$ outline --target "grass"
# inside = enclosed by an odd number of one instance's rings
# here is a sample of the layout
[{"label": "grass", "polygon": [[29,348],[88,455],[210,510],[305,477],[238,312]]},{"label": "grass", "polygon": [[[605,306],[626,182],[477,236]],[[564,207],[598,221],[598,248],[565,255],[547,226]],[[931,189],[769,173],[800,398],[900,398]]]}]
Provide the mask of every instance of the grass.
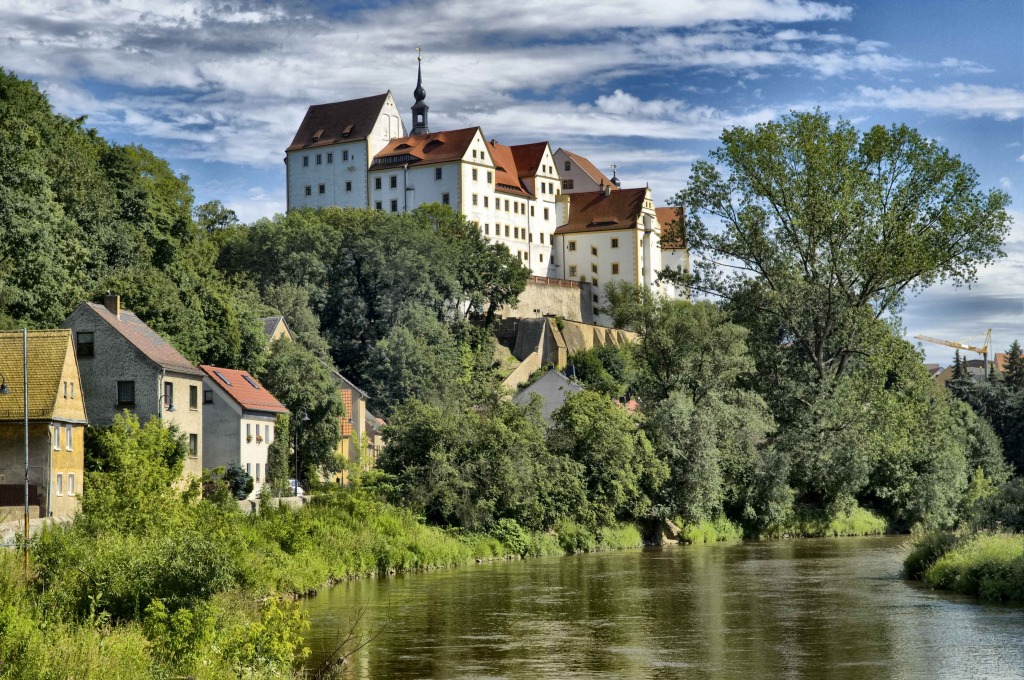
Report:
[{"label": "grass", "polygon": [[724,517],[720,517],[712,521],[703,520],[695,524],[691,523],[686,523],[681,520],[677,521],[679,528],[679,542],[691,544],[711,543],[730,540],[738,540],[743,538],[743,533],[741,528]]},{"label": "grass", "polygon": [[808,538],[882,535],[886,532],[887,524],[885,520],[867,510],[857,507],[848,512],[844,511],[830,517],[825,511],[798,508],[790,520],[782,526],[772,527],[758,538],[804,537]]},{"label": "grass", "polygon": [[1005,532],[985,532],[957,537],[951,534],[930,534],[919,539],[904,561],[905,575],[921,580],[932,588],[951,591],[988,600],[1005,600],[1024,601],[1024,535]]}]

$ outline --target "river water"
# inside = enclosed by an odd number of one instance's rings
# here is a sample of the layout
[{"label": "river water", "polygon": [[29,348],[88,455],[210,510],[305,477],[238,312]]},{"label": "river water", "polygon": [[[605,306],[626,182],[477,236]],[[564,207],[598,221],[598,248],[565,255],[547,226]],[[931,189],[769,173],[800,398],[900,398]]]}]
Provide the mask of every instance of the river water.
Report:
[{"label": "river water", "polygon": [[347,664],[346,678],[778,678],[1024,678],[1024,607],[978,603],[971,599],[935,592],[898,578],[906,537],[795,540],[686,546],[504,562],[344,583],[305,602],[312,624],[307,640],[317,661],[348,632],[361,612],[358,630],[364,634],[383,626],[383,632]]}]

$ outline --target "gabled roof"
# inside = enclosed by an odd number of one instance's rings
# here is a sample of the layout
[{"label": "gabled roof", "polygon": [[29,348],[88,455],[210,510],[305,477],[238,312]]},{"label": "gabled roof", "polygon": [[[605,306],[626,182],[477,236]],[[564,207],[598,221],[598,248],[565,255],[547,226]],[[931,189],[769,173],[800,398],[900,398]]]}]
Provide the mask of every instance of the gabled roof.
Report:
[{"label": "gabled roof", "polygon": [[[66,360],[70,357],[73,362],[74,353],[69,351],[72,336],[70,328],[50,330],[29,330],[28,335],[28,416],[30,420],[51,420],[54,416]],[[0,421],[21,421],[24,417],[24,354],[22,331],[0,332],[0,373],[5,381],[10,394],[0,396]]]},{"label": "gabled roof", "polygon": [[166,370],[188,375],[203,376],[202,372],[157,333],[148,326],[132,312],[122,309],[118,318],[103,305],[94,303],[83,303],[91,311],[117,331],[143,354],[158,366]]},{"label": "gabled roof", "polygon": [[332,365],[321,359],[319,360],[324,366],[328,368],[335,382],[341,384],[342,389],[350,389],[356,391],[362,396],[364,400],[369,400],[370,396],[364,391],[347,378],[334,369]]},{"label": "gabled roof", "polygon": [[495,164],[495,190],[499,192],[517,195],[525,197],[532,197],[531,193],[527,191],[520,181],[521,176],[517,169],[514,155],[511,148],[492,140],[487,143]]},{"label": "gabled roof", "polygon": [[368,97],[326,104],[311,105],[286,152],[364,139],[370,134],[390,93],[385,93]]},{"label": "gabled roof", "polygon": [[686,248],[686,238],[685,227],[680,218],[683,213],[683,208],[667,207],[658,207],[654,209],[661,228],[661,234],[660,245],[662,249],[679,249]]},{"label": "gabled roof", "polygon": [[512,153],[517,170],[519,179],[530,177],[531,178],[537,175],[545,153],[549,146],[547,142],[537,142],[529,144],[517,145],[508,147]]},{"label": "gabled roof", "polygon": [[221,388],[245,410],[275,413],[288,413],[288,409],[282,404],[257,381],[245,371],[215,367],[208,365],[200,365],[202,372],[213,382]]},{"label": "gabled roof", "polygon": [[555,233],[559,234],[589,232],[611,230],[634,229],[641,215],[643,204],[648,192],[646,188],[613,190],[606,196],[603,191],[583,192],[568,195],[570,199],[569,222],[556,228]]},{"label": "gabled roof", "polygon": [[464,129],[394,138],[379,152],[375,155],[371,169],[375,169],[385,166],[394,166],[407,164],[414,165],[447,162],[463,159],[476,134],[480,130],[479,126]]},{"label": "gabled roof", "polygon": [[589,176],[597,183],[611,186],[613,191],[619,190],[604,173],[603,173],[586,158],[562,148],[560,149],[572,160]]},{"label": "gabled roof", "polygon": [[263,324],[265,334],[268,340],[272,340],[275,333],[279,326],[283,324],[286,333],[289,338],[293,337],[291,330],[283,316],[272,316],[270,317],[262,317],[261,320]]}]

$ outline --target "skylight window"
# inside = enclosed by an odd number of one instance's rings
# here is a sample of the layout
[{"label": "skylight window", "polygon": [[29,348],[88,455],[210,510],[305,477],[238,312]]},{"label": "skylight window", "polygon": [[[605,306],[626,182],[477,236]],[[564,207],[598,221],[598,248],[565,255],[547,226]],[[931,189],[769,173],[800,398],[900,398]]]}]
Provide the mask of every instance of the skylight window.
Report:
[{"label": "skylight window", "polygon": [[260,389],[260,387],[249,375],[245,374],[243,374],[243,378],[254,388],[258,390]]},{"label": "skylight window", "polygon": [[215,375],[225,384],[229,386],[233,385],[232,384],[220,371],[214,371]]}]

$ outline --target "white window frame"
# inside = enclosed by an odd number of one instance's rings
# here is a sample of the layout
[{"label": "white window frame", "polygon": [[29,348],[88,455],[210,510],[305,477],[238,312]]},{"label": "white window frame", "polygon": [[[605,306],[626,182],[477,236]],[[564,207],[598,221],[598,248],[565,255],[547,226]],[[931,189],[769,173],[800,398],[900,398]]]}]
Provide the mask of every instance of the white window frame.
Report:
[{"label": "white window frame", "polygon": [[72,497],[76,495],[75,486],[75,473],[68,473],[67,495]]},{"label": "white window frame", "polygon": [[59,472],[56,476],[56,482],[55,486],[56,496],[61,497],[63,496],[63,474]]},{"label": "white window frame", "polygon": [[65,451],[73,451],[72,425],[68,424],[65,427]]}]

